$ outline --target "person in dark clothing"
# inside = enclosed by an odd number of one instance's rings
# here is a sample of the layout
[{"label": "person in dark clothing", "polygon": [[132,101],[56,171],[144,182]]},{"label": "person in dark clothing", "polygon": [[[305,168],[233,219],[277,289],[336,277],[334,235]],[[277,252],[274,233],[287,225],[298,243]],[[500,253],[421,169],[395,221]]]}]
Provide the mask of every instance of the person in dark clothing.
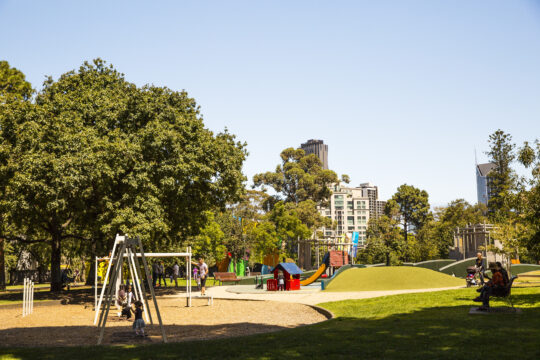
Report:
[{"label": "person in dark clothing", "polygon": [[503,277],[504,284],[505,286],[508,285],[509,281],[509,277],[508,273],[504,267],[503,267],[501,262],[496,262],[497,265],[500,270],[501,273]]},{"label": "person in dark clothing", "polygon": [[158,282],[160,287],[161,285],[161,280],[163,280],[164,286],[165,287],[167,287],[166,282],[164,265],[162,261],[160,261],[159,265]]},{"label": "person in dark clothing", "polygon": [[477,273],[480,279],[481,285],[484,285],[485,281],[484,282],[485,272],[484,263],[483,258],[481,252],[477,253],[477,257],[475,261],[476,271],[476,275]]},{"label": "person in dark clothing", "polygon": [[477,302],[481,302],[484,304],[477,310],[485,311],[489,311],[490,306],[489,301],[490,296],[497,294],[504,290],[505,286],[502,272],[496,263],[490,263],[490,267],[489,267],[492,272],[492,277],[490,281],[483,286],[480,296],[473,300]]},{"label": "person in dark clothing", "polygon": [[144,331],[145,325],[144,321],[142,317],[143,311],[143,306],[141,301],[137,301],[133,304],[135,305],[135,309],[134,311],[132,310],[135,316],[135,319],[132,326],[135,331],[136,335],[145,336]]},{"label": "person in dark clothing", "polygon": [[155,289],[159,274],[159,263],[156,261],[155,261],[152,266],[152,276],[153,286]]}]

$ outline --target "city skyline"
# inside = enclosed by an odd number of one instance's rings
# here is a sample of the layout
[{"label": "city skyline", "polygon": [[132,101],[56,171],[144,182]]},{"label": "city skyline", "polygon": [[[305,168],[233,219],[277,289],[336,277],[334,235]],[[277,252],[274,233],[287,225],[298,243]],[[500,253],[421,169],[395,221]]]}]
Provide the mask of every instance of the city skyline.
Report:
[{"label": "city skyline", "polygon": [[37,90],[47,75],[57,76],[80,66],[85,61],[100,57],[112,64],[137,86],[149,83],[186,91],[199,103],[206,126],[215,131],[229,130],[248,145],[249,156],[243,168],[250,184],[253,174],[273,170],[280,161],[279,152],[288,147],[296,147],[307,139],[323,139],[329,147],[329,167],[339,175],[348,174],[353,185],[369,182],[379,185],[381,199],[387,199],[404,183],[426,190],[433,206],[440,206],[460,197],[476,204],[475,149],[480,163],[487,163],[488,136],[499,128],[512,135],[516,144],[533,140],[540,132],[539,112],[540,77],[540,5],[527,1],[482,1],[463,3],[459,7],[452,3],[434,3],[426,0],[412,3],[394,2],[344,2],[337,5],[305,2],[262,4],[243,2],[224,4],[219,2],[189,3],[163,2],[159,7],[140,2],[107,4],[107,12],[102,11],[103,5],[64,2],[27,4],[14,1],[0,1],[0,31],[8,36],[0,44],[0,57],[22,71]]}]

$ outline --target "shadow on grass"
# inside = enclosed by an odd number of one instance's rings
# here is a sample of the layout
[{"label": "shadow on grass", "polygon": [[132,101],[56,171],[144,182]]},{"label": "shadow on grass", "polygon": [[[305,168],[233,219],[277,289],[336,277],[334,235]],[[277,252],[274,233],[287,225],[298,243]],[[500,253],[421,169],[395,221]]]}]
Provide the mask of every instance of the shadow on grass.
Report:
[{"label": "shadow on grass", "polygon": [[[540,307],[524,308],[523,314],[491,314],[484,316],[468,316],[470,305],[432,307],[408,313],[396,314],[382,318],[368,318],[341,317],[315,325],[265,334],[233,338],[177,343],[144,345],[132,347],[106,346],[97,347],[22,349],[0,349],[0,353],[9,354],[15,359],[59,359],[120,359],[175,359],[179,358],[202,359],[342,359],[352,358],[367,359],[471,359],[491,356],[501,359],[511,358],[528,359],[540,359]],[[218,327],[193,326],[202,337],[208,332],[230,332],[227,325],[223,328]],[[77,332],[77,328],[67,327],[55,329],[45,329],[43,334],[52,335],[54,330],[65,334],[64,339]],[[518,304],[529,304],[536,297],[527,295],[515,295]],[[189,340],[194,338],[173,335],[175,328],[167,326],[171,340]],[[234,324],[235,327],[258,327],[262,324]],[[0,339],[8,335],[2,330]],[[178,333],[183,331],[179,326]],[[19,335],[24,338],[24,332]]]},{"label": "shadow on grass", "polygon": [[[525,306],[529,306],[540,303],[540,296],[537,294],[513,294],[509,295],[512,302],[513,302],[514,306],[519,307],[519,305]],[[498,301],[507,303],[509,301],[504,298],[492,297],[490,301]],[[463,300],[467,301],[467,300],[471,301],[471,305],[473,305],[472,300],[475,297],[464,297],[462,296],[455,299],[459,300]],[[475,295],[479,295],[477,292]]]}]

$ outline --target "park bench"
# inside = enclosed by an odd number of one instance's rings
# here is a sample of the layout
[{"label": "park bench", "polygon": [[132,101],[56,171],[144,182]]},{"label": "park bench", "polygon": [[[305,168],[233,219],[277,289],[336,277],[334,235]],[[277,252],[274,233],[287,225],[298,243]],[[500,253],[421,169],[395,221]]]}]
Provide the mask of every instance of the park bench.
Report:
[{"label": "park bench", "polygon": [[497,297],[502,298],[508,301],[513,309],[515,310],[513,303],[510,297],[511,293],[511,289],[514,281],[519,276],[515,275],[514,276],[513,275],[504,289],[504,291],[497,293],[493,294],[494,297]]},{"label": "park bench", "polygon": [[215,272],[214,275],[214,285],[216,280],[217,280],[219,281],[222,286],[223,282],[234,282],[235,284],[240,281],[242,279],[238,279],[235,273],[229,272]]}]

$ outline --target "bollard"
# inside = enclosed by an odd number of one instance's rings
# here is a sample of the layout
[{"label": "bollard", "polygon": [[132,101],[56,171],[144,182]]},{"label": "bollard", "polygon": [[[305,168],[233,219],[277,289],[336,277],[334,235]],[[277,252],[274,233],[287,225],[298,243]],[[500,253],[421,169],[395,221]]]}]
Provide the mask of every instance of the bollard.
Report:
[{"label": "bollard", "polygon": [[24,317],[32,313],[33,313],[34,288],[34,282],[27,278],[24,279],[23,292],[23,303],[22,316]]}]

